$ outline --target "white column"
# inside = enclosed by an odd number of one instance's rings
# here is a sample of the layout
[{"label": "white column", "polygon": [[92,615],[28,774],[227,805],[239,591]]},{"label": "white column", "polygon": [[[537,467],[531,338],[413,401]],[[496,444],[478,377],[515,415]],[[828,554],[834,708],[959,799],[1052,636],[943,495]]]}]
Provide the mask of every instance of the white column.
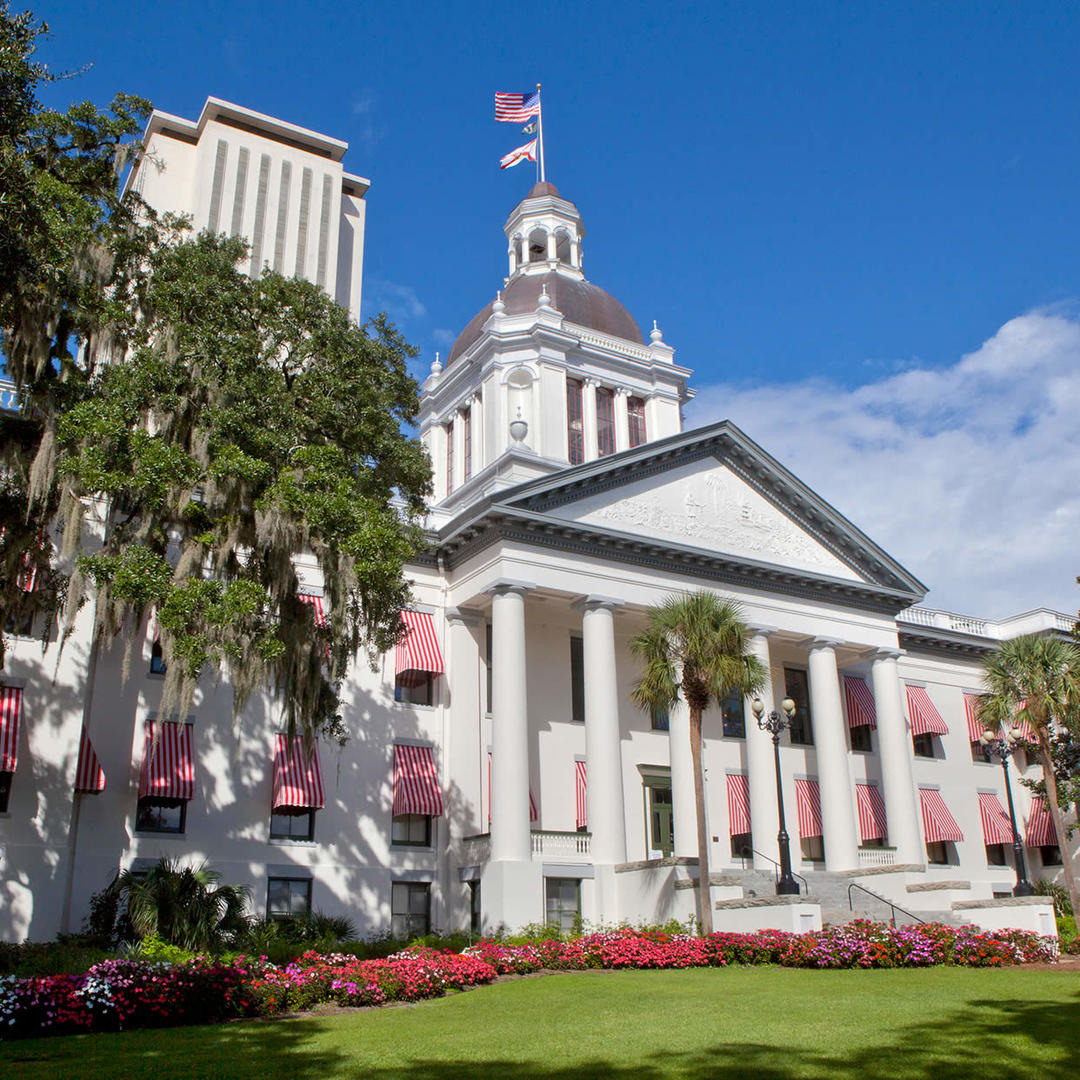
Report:
[{"label": "white column", "polygon": [[580,269],[580,241],[576,236],[572,236],[570,243],[570,261],[573,268]]},{"label": "white column", "polygon": [[628,397],[630,392],[627,387],[616,387],[614,395],[614,408],[616,452],[626,450],[629,446]]},{"label": "white column", "polygon": [[669,713],[669,746],[673,811],[674,855],[697,858],[698,854],[695,798],[694,793],[693,765],[690,744],[690,722],[688,705],[681,695]]},{"label": "white column", "polygon": [[[756,850],[753,859],[755,868],[772,871],[773,865],[764,855],[779,861],[776,837],[779,830],[775,767],[771,734],[759,729],[748,700],[743,704],[746,727],[746,751],[753,846]],[[774,632],[772,628],[755,628],[750,647],[753,653],[766,668],[770,668],[769,635]],[[775,707],[771,674],[759,696],[764,705],[766,717]]]},{"label": "white column", "polygon": [[813,731],[819,778],[826,865],[827,871],[858,869],[858,845],[854,801],[848,765],[841,696],[834,641],[827,639],[814,639],[809,652],[809,682]]},{"label": "white column", "polygon": [[454,409],[453,416],[454,459],[453,463],[454,469],[453,486],[455,491],[462,486],[465,481],[464,470],[465,423],[459,407]]},{"label": "white column", "polygon": [[509,272],[508,276],[513,276],[517,268],[517,242],[516,238],[511,244],[508,251],[509,268]]},{"label": "white column", "polygon": [[872,679],[877,719],[877,729],[889,844],[897,848],[896,859],[901,864],[925,864],[920,821],[920,813],[916,804],[912,766],[912,746],[904,716],[897,665],[898,651],[881,650],[872,662]]},{"label": "white column", "polygon": [[479,391],[474,394],[471,407],[472,461],[473,476],[477,474],[485,465],[484,450],[485,443],[483,398]]},{"label": "white column", "polygon": [[588,378],[583,381],[583,424],[584,460],[588,462],[596,459],[598,455],[598,442],[596,392],[599,385],[598,380]]},{"label": "white column", "polygon": [[552,231],[547,234],[547,261],[555,261],[557,258],[557,240],[555,235]]},{"label": "white column", "polygon": [[595,864],[612,864],[627,861],[625,821],[614,627],[614,608],[622,602],[599,597],[587,597],[578,603],[583,613],[582,621],[587,775],[587,810],[593,860]]},{"label": "white column", "polygon": [[524,596],[532,586],[514,582],[499,582],[493,589],[492,614],[493,636],[493,729],[491,860],[531,861],[527,709],[525,615]]}]

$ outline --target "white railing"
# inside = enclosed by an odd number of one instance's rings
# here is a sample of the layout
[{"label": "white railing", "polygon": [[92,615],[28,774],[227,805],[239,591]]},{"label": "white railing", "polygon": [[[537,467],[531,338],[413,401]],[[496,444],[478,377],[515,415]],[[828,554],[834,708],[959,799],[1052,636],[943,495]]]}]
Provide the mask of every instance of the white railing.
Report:
[{"label": "white railing", "polygon": [[531,834],[533,855],[562,856],[589,856],[591,847],[591,834],[587,832],[568,832],[535,830]]},{"label": "white railing", "polygon": [[931,626],[936,625],[934,617],[936,613],[932,610],[913,606],[899,612],[896,617],[899,620],[920,625]]},{"label": "white railing", "polygon": [[858,854],[860,867],[878,867],[895,865],[896,849],[889,847],[881,848],[860,848]]},{"label": "white railing", "polygon": [[983,636],[991,636],[991,628],[987,621],[973,617],[939,610],[917,607],[911,607],[900,612],[897,616],[899,620],[926,626]]},{"label": "white railing", "polygon": [[600,346],[608,350],[620,353],[644,360],[650,360],[653,354],[645,347],[627,343],[619,339],[597,334],[575,324],[565,323],[565,328],[572,331],[581,341]]},{"label": "white railing", "polygon": [[491,851],[491,845],[490,834],[478,834],[463,838],[463,861],[470,865],[478,865],[486,862],[490,859]]},{"label": "white railing", "polygon": [[898,613],[897,619],[903,622],[996,639],[1010,638],[1020,634],[1053,630],[1070,633],[1075,621],[1071,615],[1047,609],[1038,609],[1022,613],[1000,621],[987,620],[937,609],[913,606]]}]

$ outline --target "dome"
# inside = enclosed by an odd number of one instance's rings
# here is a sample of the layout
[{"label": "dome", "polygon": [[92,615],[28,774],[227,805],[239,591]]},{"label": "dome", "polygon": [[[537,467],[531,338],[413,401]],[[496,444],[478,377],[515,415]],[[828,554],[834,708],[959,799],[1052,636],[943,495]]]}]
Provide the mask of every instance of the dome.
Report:
[{"label": "dome", "polygon": [[[606,291],[585,280],[578,280],[552,271],[545,274],[521,275],[515,278],[502,290],[501,297],[508,315],[524,314],[536,310],[542,288],[546,289],[552,305],[571,323],[639,344],[646,344],[637,323],[624,306]],[[448,366],[479,339],[484,325],[492,313],[492,303],[488,303],[468,324],[456,340],[449,354]]]}]

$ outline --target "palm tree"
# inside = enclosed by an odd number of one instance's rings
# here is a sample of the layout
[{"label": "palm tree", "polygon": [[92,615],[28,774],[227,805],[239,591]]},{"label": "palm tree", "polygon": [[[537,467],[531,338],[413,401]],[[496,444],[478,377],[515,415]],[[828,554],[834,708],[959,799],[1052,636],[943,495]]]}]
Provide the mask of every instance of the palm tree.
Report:
[{"label": "palm tree", "polygon": [[1059,638],[1031,634],[1004,641],[984,662],[984,677],[988,693],[980,706],[979,719],[991,730],[1013,723],[1021,709],[1034,733],[1046,788],[1047,801],[1061,849],[1064,874],[1078,931],[1080,927],[1080,905],[1075,872],[1067,845],[1063,813],[1058,803],[1051,741],[1055,726],[1061,725],[1080,735],[1080,647]]},{"label": "palm tree", "polygon": [[733,689],[746,696],[763,689],[768,673],[757,657],[747,651],[750,633],[737,603],[705,591],[675,595],[649,611],[647,626],[632,642],[631,649],[644,666],[643,674],[630,693],[635,703],[645,709],[671,709],[681,694],[688,707],[698,843],[700,919],[703,933],[712,933],[712,923],[702,762],[702,714],[712,701],[719,703]]},{"label": "palm tree", "polygon": [[246,886],[220,885],[220,874],[201,865],[195,868],[181,866],[178,862],[163,858],[143,876],[125,870],[116,881],[116,888],[120,896],[127,898],[127,913],[134,930],[142,938],[155,935],[170,943],[191,951],[214,950],[229,944],[246,929],[250,920],[245,911],[250,901],[250,889]]}]

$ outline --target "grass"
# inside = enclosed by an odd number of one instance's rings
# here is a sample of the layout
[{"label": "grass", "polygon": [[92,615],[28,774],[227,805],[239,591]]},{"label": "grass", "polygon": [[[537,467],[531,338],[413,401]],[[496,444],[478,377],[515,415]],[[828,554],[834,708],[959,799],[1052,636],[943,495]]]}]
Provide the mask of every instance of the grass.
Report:
[{"label": "grass", "polygon": [[584,1080],[590,1078],[761,1080],[875,1078],[921,1078],[925,1080],[1046,1080],[1076,1077],[1080,1055],[1080,975],[1065,971],[934,969],[927,970],[819,972],[770,968],[670,971],[592,972],[510,981],[418,1005],[287,1020],[0,1043],[0,1074],[4,1077],[158,1080],[257,1078],[265,1080],[451,1080],[475,1075],[497,1080]]}]

